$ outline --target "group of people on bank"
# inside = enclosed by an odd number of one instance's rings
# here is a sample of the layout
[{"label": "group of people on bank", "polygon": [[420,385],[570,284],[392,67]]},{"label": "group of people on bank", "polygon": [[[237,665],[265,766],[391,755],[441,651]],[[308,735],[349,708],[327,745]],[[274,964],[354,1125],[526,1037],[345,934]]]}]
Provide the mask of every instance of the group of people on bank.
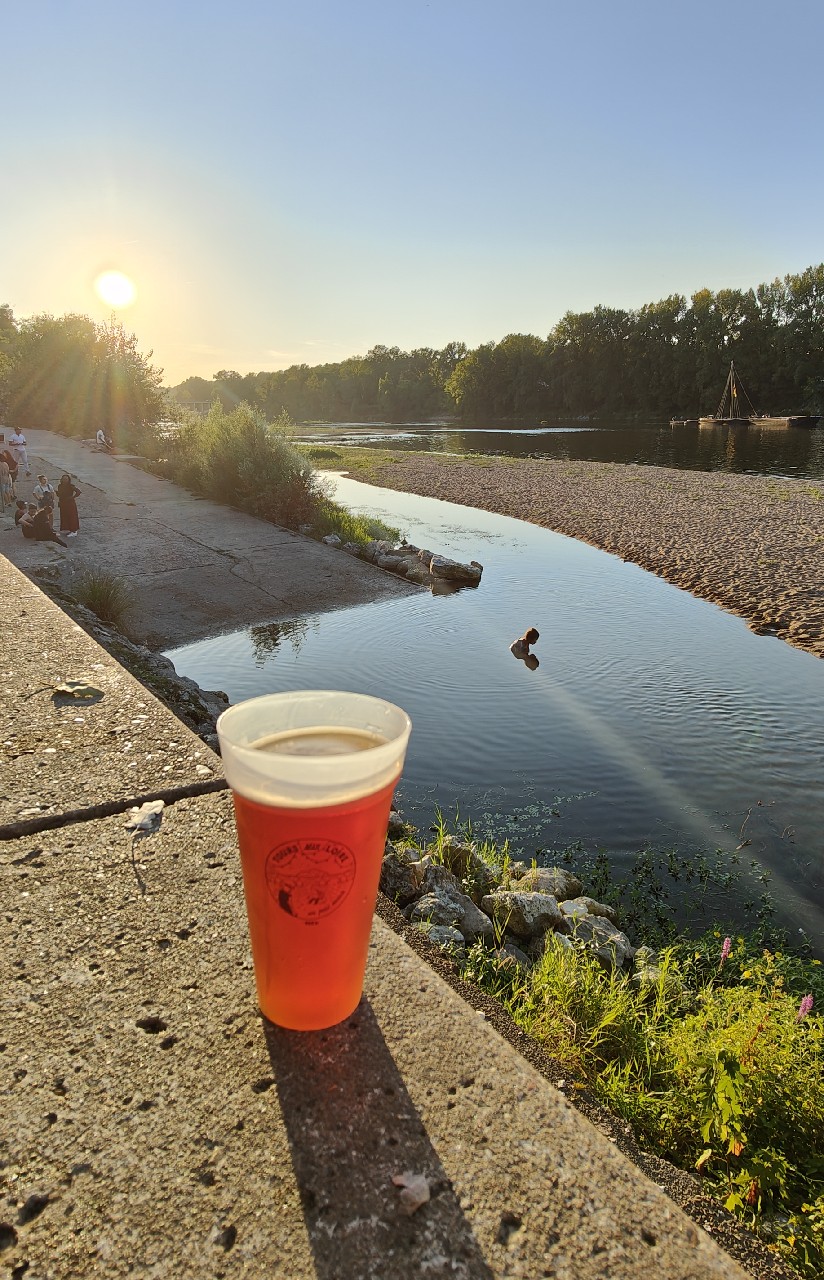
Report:
[{"label": "group of people on bank", "polygon": [[79,531],[80,525],[76,499],[81,494],[68,473],[64,473],[55,489],[45,474],[38,475],[32,494],[33,501],[16,500],[15,523],[21,530],[24,537],[40,541],[52,541],[64,547],[68,545],[54,529],[54,514],[56,505],[59,512],[60,533],[74,538]]}]

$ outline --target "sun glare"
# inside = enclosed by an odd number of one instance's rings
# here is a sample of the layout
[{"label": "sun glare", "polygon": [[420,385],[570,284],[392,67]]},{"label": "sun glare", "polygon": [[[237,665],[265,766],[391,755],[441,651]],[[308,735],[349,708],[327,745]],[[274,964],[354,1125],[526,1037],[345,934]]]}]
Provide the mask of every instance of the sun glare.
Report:
[{"label": "sun glare", "polygon": [[136,292],[133,282],[125,275],[118,271],[106,271],[96,278],[94,285],[95,291],[103,302],[112,307],[124,307],[130,305],[134,300]]}]

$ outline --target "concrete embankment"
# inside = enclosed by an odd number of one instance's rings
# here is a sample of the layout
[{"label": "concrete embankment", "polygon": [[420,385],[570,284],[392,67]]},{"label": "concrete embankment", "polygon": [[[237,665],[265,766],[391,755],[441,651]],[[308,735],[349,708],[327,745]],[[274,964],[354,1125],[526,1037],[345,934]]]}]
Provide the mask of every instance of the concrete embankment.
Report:
[{"label": "concrete embankment", "polygon": [[[746,1273],[630,1163],[416,953],[379,919],[375,922],[364,998],[354,1016],[329,1032],[301,1035],[272,1028],[257,1013],[230,796],[221,790],[221,760],[21,574],[0,560],[2,711],[0,715],[0,888],[4,917],[0,1073],[4,1185],[0,1205],[0,1263],[9,1276],[69,1280],[79,1276],[276,1277],[289,1280],[431,1275],[626,1280],[740,1280]],[[167,801],[159,831],[142,837],[126,827],[130,804],[160,793]],[[393,1177],[423,1174],[431,1199],[408,1216]],[[58,682],[84,676],[97,691],[86,698],[53,693]]]}]

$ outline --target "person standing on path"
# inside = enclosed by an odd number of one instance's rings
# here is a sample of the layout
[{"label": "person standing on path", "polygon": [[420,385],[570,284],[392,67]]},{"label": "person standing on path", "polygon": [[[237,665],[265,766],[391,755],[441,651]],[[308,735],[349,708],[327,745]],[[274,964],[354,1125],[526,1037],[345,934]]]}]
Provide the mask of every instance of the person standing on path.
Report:
[{"label": "person standing on path", "polygon": [[68,473],[63,473],[56,492],[60,515],[60,531],[68,537],[75,537],[79,529],[79,517],[77,508],[76,499],[80,494],[80,490],[75,487]]},{"label": "person standing on path", "polygon": [[8,440],[9,447],[15,458],[19,466],[22,465],[27,477],[31,475],[28,462],[26,437],[21,430],[15,428],[10,434]]},{"label": "person standing on path", "polygon": [[39,474],[37,478],[38,482],[33,489],[33,496],[36,500],[39,507],[42,508],[47,507],[53,509],[56,495],[53,487],[47,477],[43,474]]}]

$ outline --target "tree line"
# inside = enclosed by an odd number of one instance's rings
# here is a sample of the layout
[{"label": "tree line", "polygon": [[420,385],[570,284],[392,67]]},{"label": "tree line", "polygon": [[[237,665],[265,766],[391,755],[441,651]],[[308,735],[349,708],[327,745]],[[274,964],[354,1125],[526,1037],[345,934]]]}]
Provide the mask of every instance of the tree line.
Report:
[{"label": "tree line", "polygon": [[401,421],[453,416],[476,423],[610,415],[698,417],[716,410],[731,357],[759,413],[824,412],[824,263],[753,289],[700,290],[689,299],[675,294],[632,311],[598,306],[587,312],[567,312],[546,338],[516,333],[471,350],[456,340],[440,350],[421,348],[408,352],[382,346],[338,363],[245,374],[223,369],[211,379],[190,377],[167,393],[162,387],[162,375],[137,348],[137,339],[114,320],[102,326],[81,315],[39,316],[17,321],[8,305],[0,306],[0,411],[6,424],[30,429],[45,425],[71,435],[91,435],[99,427],[134,444],[152,423],[177,415],[177,407],[218,401],[226,412],[245,402],[273,422],[286,412],[294,421]]},{"label": "tree line", "polygon": [[546,338],[516,333],[470,350],[461,342],[451,342],[442,350],[423,348],[409,352],[377,345],[364,356],[319,366],[295,365],[283,371],[244,374],[223,369],[210,380],[192,376],[173,389],[173,396],[183,405],[219,399],[226,410],[245,400],[272,419],[285,411],[296,421],[419,420],[451,414],[466,420],[537,419],[611,414],[696,417],[716,410],[732,358],[758,412],[781,413],[824,410],[824,263],[753,289],[699,290],[688,300],[677,293],[633,311],[597,306],[592,311],[565,314]]},{"label": "tree line", "polygon": [[85,316],[72,314],[57,318],[45,314],[17,321],[9,304],[0,306],[0,413],[5,424],[26,430],[44,427],[73,436],[92,436],[99,427],[122,441],[137,440],[149,425],[167,415],[167,397],[162,388],[162,371],[150,365],[151,351],[145,356],[138,351],[136,337],[115,320],[101,326]]}]

